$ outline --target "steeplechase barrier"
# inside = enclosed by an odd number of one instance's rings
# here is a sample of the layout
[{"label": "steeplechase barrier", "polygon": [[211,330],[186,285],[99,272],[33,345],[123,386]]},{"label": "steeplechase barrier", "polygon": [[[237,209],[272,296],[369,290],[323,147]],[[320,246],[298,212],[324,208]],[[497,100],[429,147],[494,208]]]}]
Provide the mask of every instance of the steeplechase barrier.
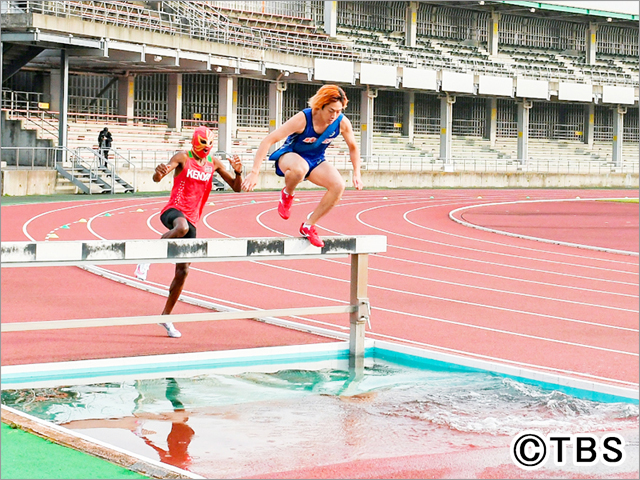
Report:
[{"label": "steeplechase barrier", "polygon": [[[281,238],[191,239],[167,239],[114,241],[108,240],[83,241],[1,242],[1,268],[24,267],[103,265],[150,263],[223,262],[255,260],[307,259],[351,257],[350,288],[349,305],[309,307],[171,315],[173,323],[303,315],[349,313],[350,325],[350,363],[356,367],[362,365],[364,358],[365,327],[370,318],[370,304],[367,292],[368,274],[368,254],[386,252],[388,238],[380,235],[324,237],[325,247],[313,247],[307,239],[293,237]],[[4,333],[21,331],[148,324],[167,322],[167,316],[159,315],[129,317],[2,323],[0,332]]]}]

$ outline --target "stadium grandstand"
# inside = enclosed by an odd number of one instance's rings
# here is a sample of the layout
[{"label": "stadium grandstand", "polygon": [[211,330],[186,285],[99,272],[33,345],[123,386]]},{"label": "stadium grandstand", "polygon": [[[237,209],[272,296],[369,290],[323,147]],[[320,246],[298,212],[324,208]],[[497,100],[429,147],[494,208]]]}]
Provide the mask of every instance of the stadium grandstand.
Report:
[{"label": "stadium grandstand", "polygon": [[[238,153],[248,167],[260,141],[268,133],[302,108],[323,82],[340,84],[350,99],[345,113],[352,121],[361,152],[364,173],[405,172],[409,175],[397,183],[364,183],[382,186],[423,186],[426,175],[457,175],[468,171],[528,178],[532,175],[572,174],[576,186],[621,186],[637,186],[639,165],[639,19],[636,2],[611,2],[636,5],[636,13],[621,13],[603,1],[599,10],[579,7],[581,2],[480,1],[337,1],[1,1],[3,193],[116,192],[156,189],[147,173],[188,144],[194,128],[204,124],[216,132],[219,151]],[[350,164],[346,143],[336,140],[327,151],[329,159],[348,175]],[[97,138],[106,125],[114,138],[107,166],[100,161]],[[21,184],[7,187],[10,175]],[[261,188],[271,188],[267,174]]]}]

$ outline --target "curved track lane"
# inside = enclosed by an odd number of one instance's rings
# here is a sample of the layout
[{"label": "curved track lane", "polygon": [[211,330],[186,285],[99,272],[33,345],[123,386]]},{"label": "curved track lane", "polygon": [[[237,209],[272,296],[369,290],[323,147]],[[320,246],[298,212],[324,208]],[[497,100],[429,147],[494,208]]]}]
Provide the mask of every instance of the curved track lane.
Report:
[{"label": "curved track lane", "polygon": [[[396,190],[386,191],[346,191],[341,202],[319,225],[321,235],[388,235],[388,252],[370,257],[369,293],[372,303],[372,327],[366,335],[377,338],[625,386],[638,387],[638,257],[534,241],[471,228],[452,221],[448,213],[461,207],[494,204],[463,211],[467,222],[529,235],[543,231],[549,239],[637,252],[638,211],[627,204],[592,201],[596,198],[629,197],[630,191],[584,190]],[[346,304],[349,296],[349,259],[327,259],[193,264],[184,294],[239,308],[274,308]],[[2,207],[3,225],[2,240],[55,240],[53,233],[61,240],[155,238],[164,230],[158,215],[167,198],[101,200]],[[199,237],[255,237],[296,236],[299,225],[321,197],[321,192],[299,192],[289,220],[284,222],[276,212],[276,193],[212,194],[197,232]],[[117,306],[121,315],[150,314],[159,312],[163,299],[132,300],[119,289],[134,289],[103,278],[94,278],[102,295],[122,299]],[[165,350],[206,349],[203,342],[191,345],[189,338],[220,335],[222,327],[184,323],[182,339],[163,343]],[[300,324],[315,325],[342,332],[348,331],[348,321],[343,315],[290,318]],[[3,295],[3,321],[31,321],[35,305],[21,313],[18,299]],[[108,315],[83,302],[46,318],[77,318]],[[147,283],[166,289],[173,276],[173,265],[152,265]],[[123,342],[135,332],[137,341],[154,326],[120,329]],[[123,278],[133,279],[133,265],[108,267]],[[616,220],[606,225],[594,222],[595,216],[588,213],[592,205],[601,219],[609,215]],[[38,295],[38,275],[23,273],[34,290],[30,295]],[[535,200],[573,200],[580,195],[580,202],[546,202],[544,215]],[[274,328],[264,335],[288,337],[282,329]],[[19,269],[5,269],[1,284],[5,290],[5,273],[19,276]],[[516,214],[503,203],[518,201]],[[580,214],[573,215],[567,206],[581,207]],[[552,206],[561,206],[562,215],[553,215]],[[200,311],[194,306],[181,306],[182,311]],[[232,325],[224,330],[224,335],[234,334]],[[55,282],[48,282],[47,288],[56,288]]]}]

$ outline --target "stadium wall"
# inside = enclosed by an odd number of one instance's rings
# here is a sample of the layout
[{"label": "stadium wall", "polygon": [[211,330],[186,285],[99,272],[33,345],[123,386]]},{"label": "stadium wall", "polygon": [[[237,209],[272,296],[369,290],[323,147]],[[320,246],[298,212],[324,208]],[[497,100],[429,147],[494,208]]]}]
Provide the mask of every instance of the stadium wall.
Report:
[{"label": "stadium wall", "polygon": [[[487,172],[436,172],[362,171],[362,177],[366,188],[383,188],[387,189],[404,188],[632,188],[636,189],[640,186],[638,174],[613,173],[601,174],[542,173],[536,172],[501,173]],[[56,193],[56,170],[2,170],[2,195],[14,196],[35,195],[52,195]],[[159,183],[154,183],[151,178],[155,170],[147,169],[134,172],[124,169],[117,173],[130,184],[135,184],[137,192],[169,192],[172,185],[172,178],[166,177]],[[284,185],[283,179],[272,172],[262,172],[255,190],[280,190]],[[346,183],[347,187],[351,187],[351,171],[344,170],[340,172]],[[303,182],[299,189],[312,189],[317,187],[309,182]]]}]

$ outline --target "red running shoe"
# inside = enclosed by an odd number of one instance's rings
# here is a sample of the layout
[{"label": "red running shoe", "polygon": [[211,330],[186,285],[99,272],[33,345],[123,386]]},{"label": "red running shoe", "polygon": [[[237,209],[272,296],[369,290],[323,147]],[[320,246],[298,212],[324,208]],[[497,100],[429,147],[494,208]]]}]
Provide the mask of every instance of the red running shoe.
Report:
[{"label": "red running shoe", "polygon": [[310,227],[305,227],[305,224],[303,223],[300,228],[300,234],[305,237],[309,240],[311,244],[317,247],[322,247],[325,245],[321,238],[320,238],[314,225],[308,226]]},{"label": "red running shoe", "polygon": [[282,188],[280,200],[278,206],[278,212],[281,217],[286,220],[290,217],[290,211],[292,203],[293,203],[294,195],[290,195],[286,193],[284,188]]}]

